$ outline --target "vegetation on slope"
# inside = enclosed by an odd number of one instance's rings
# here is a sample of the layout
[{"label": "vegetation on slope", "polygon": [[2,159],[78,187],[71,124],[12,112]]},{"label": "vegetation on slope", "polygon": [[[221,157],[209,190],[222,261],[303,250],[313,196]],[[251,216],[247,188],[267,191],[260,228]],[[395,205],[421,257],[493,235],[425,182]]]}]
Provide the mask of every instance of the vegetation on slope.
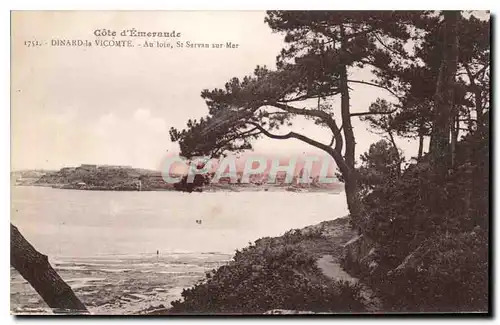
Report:
[{"label": "vegetation on slope", "polygon": [[489,167],[488,138],[475,133],[457,143],[456,166],[452,169],[433,169],[426,160],[409,166],[400,178],[387,177],[362,199],[367,212],[367,218],[354,225],[361,230],[362,234],[374,242],[372,246],[377,252],[370,260],[377,264],[376,270],[349,263],[344,264],[351,272],[358,271],[383,297],[388,307],[396,311],[486,311],[488,307],[488,264],[489,214],[488,201]]},{"label": "vegetation on slope", "polygon": [[[291,230],[280,237],[259,239],[253,244],[237,252],[230,263],[207,274],[205,280],[182,292],[182,300],[173,301],[170,313],[262,313],[274,309],[322,312],[362,312],[365,308],[365,302],[359,286],[345,281],[334,281],[324,276],[316,264],[317,257],[325,253],[338,254],[340,250],[340,242],[345,241],[351,234],[349,230],[338,233],[338,237],[331,241],[326,237],[324,227],[312,227],[301,230]],[[349,222],[345,219],[333,221],[334,225],[342,227]],[[337,247],[331,247],[336,240]]]},{"label": "vegetation on slope", "polygon": [[[357,236],[346,245],[345,267],[362,275],[383,296],[388,309],[396,311],[487,311],[488,307],[489,165],[490,57],[490,23],[488,14],[478,15],[459,11],[339,12],[269,11],[265,20],[273,31],[284,33],[286,44],[276,59],[276,69],[257,66],[251,75],[230,79],[222,89],[203,90],[202,95],[208,107],[208,114],[198,120],[188,120],[185,130],[170,129],[171,140],[179,143],[182,154],[187,157],[210,154],[216,156],[251,149],[254,140],[263,137],[279,140],[295,139],[328,153],[339,167],[339,179],[344,180],[346,201]],[[361,167],[355,159],[356,135],[351,122],[356,118],[368,122],[371,129],[386,139],[382,142],[373,143],[368,153],[361,157]],[[386,89],[390,95],[378,99],[365,111],[352,111],[350,100],[354,83]],[[321,142],[300,128],[293,128],[295,122],[306,117],[331,134],[330,142]],[[397,145],[396,136],[419,140],[418,153],[414,163],[405,166],[405,157]],[[356,69],[374,73],[372,81],[356,80]],[[281,132],[280,128],[292,128],[288,133]]]}]

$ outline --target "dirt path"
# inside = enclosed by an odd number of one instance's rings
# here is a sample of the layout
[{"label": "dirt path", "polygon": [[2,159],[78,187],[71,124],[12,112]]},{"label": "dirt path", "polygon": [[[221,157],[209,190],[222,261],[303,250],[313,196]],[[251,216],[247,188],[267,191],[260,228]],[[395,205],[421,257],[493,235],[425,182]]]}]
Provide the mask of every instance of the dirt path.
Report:
[{"label": "dirt path", "polygon": [[374,296],[372,290],[368,288],[365,284],[359,282],[359,279],[352,276],[343,270],[336,258],[330,255],[324,255],[318,259],[317,262],[318,267],[322,270],[323,274],[333,280],[342,280],[350,282],[351,284],[355,284],[359,283],[361,287],[361,294],[365,299],[366,303],[365,305],[368,312],[376,312],[382,310],[382,305],[380,299]]},{"label": "dirt path", "polygon": [[353,277],[342,269],[339,263],[330,255],[325,255],[317,260],[318,267],[322,270],[323,274],[330,278],[337,280],[342,280],[351,282],[353,284],[358,283],[359,280],[357,278]]}]

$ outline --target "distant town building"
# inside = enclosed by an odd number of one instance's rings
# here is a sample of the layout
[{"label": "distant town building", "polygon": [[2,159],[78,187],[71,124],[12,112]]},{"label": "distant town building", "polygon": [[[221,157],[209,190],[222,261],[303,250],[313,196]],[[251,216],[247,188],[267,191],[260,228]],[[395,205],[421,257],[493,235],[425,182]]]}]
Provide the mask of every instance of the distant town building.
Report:
[{"label": "distant town building", "polygon": [[127,169],[132,168],[132,166],[124,165],[112,165],[102,164],[104,165],[99,165],[98,168],[108,168],[123,169]]},{"label": "distant town building", "polygon": [[81,169],[86,170],[88,171],[97,169],[97,165],[93,164],[83,164],[79,167],[77,168]]}]

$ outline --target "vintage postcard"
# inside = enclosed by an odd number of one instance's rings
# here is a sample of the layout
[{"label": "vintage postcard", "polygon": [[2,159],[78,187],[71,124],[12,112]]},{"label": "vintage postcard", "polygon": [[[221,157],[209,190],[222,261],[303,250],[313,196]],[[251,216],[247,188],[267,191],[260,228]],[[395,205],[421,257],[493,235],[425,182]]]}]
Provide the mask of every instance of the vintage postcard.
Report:
[{"label": "vintage postcard", "polygon": [[489,283],[490,36],[490,12],[478,11],[12,11],[11,16],[11,234],[10,309],[14,315],[282,315],[323,314],[342,315],[408,313],[491,313]]}]

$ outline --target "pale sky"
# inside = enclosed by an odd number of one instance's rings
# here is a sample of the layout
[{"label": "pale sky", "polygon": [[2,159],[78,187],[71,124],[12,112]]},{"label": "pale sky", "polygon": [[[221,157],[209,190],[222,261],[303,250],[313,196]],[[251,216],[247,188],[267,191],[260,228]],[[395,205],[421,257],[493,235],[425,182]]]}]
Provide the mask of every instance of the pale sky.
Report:
[{"label": "pale sky", "polygon": [[[136,167],[158,169],[167,152],[178,152],[178,143],[171,143],[168,132],[171,126],[183,128],[189,118],[199,118],[209,113],[200,94],[203,89],[222,88],[231,77],[242,77],[253,72],[256,65],[274,66],[276,57],[283,46],[283,34],[274,34],[264,21],[265,12],[34,12],[14,13],[12,17],[11,159],[12,169],[43,168],[53,169],[85,163],[130,165]],[[174,31],[182,33],[181,41],[216,43],[230,41],[240,44],[238,49],[182,49],[144,48],[50,47],[51,39],[81,39],[96,40],[93,31],[99,28],[108,28],[118,31],[133,28],[143,31]],[[276,140],[264,138],[255,142],[255,151],[264,154],[287,155],[305,152],[323,152],[297,140]],[[363,85],[353,85],[351,95],[351,112],[364,112],[377,97],[392,98],[386,91]],[[357,144],[356,151],[357,158],[380,138],[367,130],[366,125],[355,118],[353,122]],[[297,122],[293,130],[329,144],[331,134],[310,122]],[[405,139],[398,139],[398,144],[407,157],[416,155],[416,144]],[[372,75],[365,71],[352,71],[351,79],[370,81]],[[24,47],[24,41],[34,39],[50,43],[37,48]],[[340,110],[340,97],[334,101],[336,109]],[[285,129],[275,133],[289,132]]]}]

